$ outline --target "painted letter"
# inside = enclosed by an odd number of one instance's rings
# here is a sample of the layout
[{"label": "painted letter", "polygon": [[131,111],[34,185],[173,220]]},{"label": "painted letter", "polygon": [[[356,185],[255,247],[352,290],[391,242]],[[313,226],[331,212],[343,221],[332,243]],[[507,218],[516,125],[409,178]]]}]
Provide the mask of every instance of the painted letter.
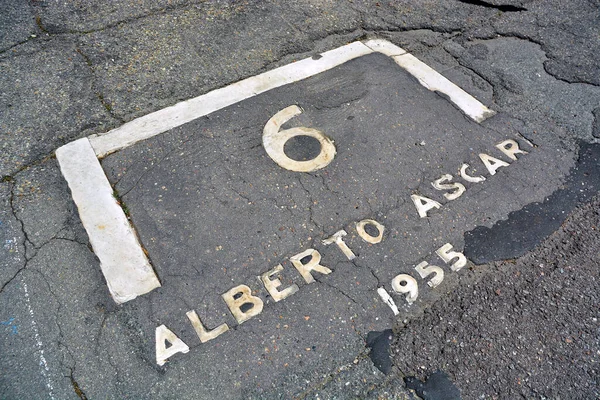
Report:
[{"label": "painted letter", "polygon": [[529,153],[520,149],[518,144],[515,140],[509,139],[496,145],[496,147],[512,160],[517,160],[516,154],[527,154]]},{"label": "painted letter", "polygon": [[411,198],[416,207],[420,217],[423,218],[427,217],[427,211],[428,211],[434,208],[439,209],[441,206],[441,204],[433,200],[423,196],[412,194]]},{"label": "painted letter", "polygon": [[[263,301],[258,297],[252,295],[249,287],[245,285],[240,285],[231,289],[222,295],[222,297],[229,308],[232,314],[239,324],[240,324],[261,313],[263,308]],[[243,305],[250,305],[251,307],[246,311],[242,311]]]},{"label": "painted letter", "polygon": [[450,243],[443,244],[443,246],[436,250],[436,254],[447,264],[454,259],[458,259],[451,265],[451,271],[458,271],[464,267],[467,263],[467,260],[463,253],[459,252],[452,251],[453,247]]},{"label": "painted letter", "polygon": [[356,258],[355,254],[352,251],[346,244],[343,240],[343,236],[347,236],[347,232],[344,230],[340,230],[330,237],[322,241],[323,245],[328,245],[334,243],[338,246],[345,256],[350,260],[352,260]]},{"label": "painted letter", "polygon": [[465,192],[466,188],[463,184],[457,182],[453,183],[443,183],[447,181],[451,182],[454,177],[450,174],[445,174],[438,179],[433,182],[432,185],[435,189],[440,190],[455,190],[451,193],[445,193],[444,196],[449,200],[454,200],[461,196]]},{"label": "painted letter", "polygon": [[[374,220],[370,219],[366,219],[357,223],[356,228],[359,235],[362,239],[369,243],[374,244],[380,243],[382,240],[385,227],[381,224]],[[365,225],[372,225],[376,227],[379,232],[377,236],[372,236],[365,231]]]},{"label": "painted letter", "polygon": [[504,161],[488,155],[484,153],[482,153],[478,155],[491,175],[495,175],[497,170],[501,167],[507,166],[511,165],[510,164]]},{"label": "painted letter", "polygon": [[444,278],[444,272],[441,268],[437,266],[429,265],[427,262],[423,261],[416,266],[415,269],[419,274],[421,278],[425,278],[432,274],[435,274],[433,278],[427,282],[430,287],[434,288],[442,282]]},{"label": "painted letter", "polygon": [[398,315],[399,311],[393,299],[383,287],[378,287],[377,292],[384,303],[388,305],[392,310],[394,314],[394,315]]},{"label": "painted letter", "polygon": [[466,171],[469,166],[470,165],[465,163],[461,166],[460,170],[460,174],[463,179],[468,182],[476,183],[481,182],[486,180],[485,176],[480,176],[476,177],[468,175]]},{"label": "painted letter", "polygon": [[216,328],[212,330],[208,331],[202,323],[195,310],[191,310],[186,313],[186,315],[190,321],[201,342],[201,343],[205,343],[217,337],[230,329],[226,323],[220,325]]},{"label": "painted letter", "polygon": [[[311,273],[312,270],[319,272],[323,274],[330,274],[332,271],[328,268],[319,264],[321,257],[320,253],[313,249],[309,249],[290,258],[290,260],[294,266],[302,276],[307,284],[313,283],[315,280]],[[310,257],[310,260],[305,263],[300,261],[306,257]]]},{"label": "painted letter", "polygon": [[406,299],[410,306],[417,298],[418,296],[418,285],[416,280],[411,276],[407,274],[400,274],[393,278],[392,283],[392,287],[395,292],[401,294],[406,294]]},{"label": "painted letter", "polygon": [[[184,353],[189,353],[189,347],[171,331],[164,325],[162,325],[158,327],[157,326],[155,335],[156,339],[156,361],[159,366],[161,366],[165,364],[168,358],[179,352]],[[166,342],[170,342],[170,347],[166,348]]]},{"label": "painted letter", "polygon": [[280,291],[281,290],[276,289],[281,286],[281,282],[278,278],[271,280],[271,277],[276,274],[283,270],[283,266],[279,264],[271,270],[267,272],[262,274],[259,278],[262,282],[269,293],[275,302],[282,300],[299,290],[298,286],[294,284]]},{"label": "painted letter", "polygon": [[[336,150],[333,141],[326,136],[320,131],[313,128],[298,127],[280,130],[281,126],[290,119],[302,113],[302,109],[294,104],[280,111],[276,114],[268,121],[263,130],[263,146],[269,157],[281,167],[288,170],[302,172],[311,172],[325,167],[335,158]],[[309,136],[319,141],[321,148],[319,155],[314,159],[306,161],[296,161],[287,156],[284,151],[285,143],[290,139],[297,136]]]}]

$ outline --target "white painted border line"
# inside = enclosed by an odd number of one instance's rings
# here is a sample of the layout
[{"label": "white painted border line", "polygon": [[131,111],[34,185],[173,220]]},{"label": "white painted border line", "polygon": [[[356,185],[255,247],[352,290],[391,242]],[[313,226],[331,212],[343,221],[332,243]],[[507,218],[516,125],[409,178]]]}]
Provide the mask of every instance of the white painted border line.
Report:
[{"label": "white painted border line", "polygon": [[63,146],[55,152],[62,172],[71,190],[73,199],[78,208],[81,220],[87,232],[94,251],[100,262],[101,269],[107,282],[110,293],[117,303],[124,303],[161,286],[139,242],[135,233],[124,212],[113,195],[113,190],[88,139],[83,138]]},{"label": "white painted border line", "polygon": [[88,137],[98,157],[102,157],[108,154],[159,134],[203,116],[259,94],[284,85],[302,80],[335,67],[358,57],[372,53],[371,49],[360,42],[354,42],[333,50],[322,53],[319,59],[307,58],[243,80],[225,87],[210,92],[204,95],[184,101],[131,121],[118,128],[101,135]]},{"label": "white painted border line", "polygon": [[451,101],[468,116],[479,123],[496,114],[496,112],[488,108],[472,96],[458,86],[405,50],[385,40],[368,40],[364,44],[373,50],[392,57],[397,64],[419,80],[421,85],[432,91],[440,92],[448,96]]}]

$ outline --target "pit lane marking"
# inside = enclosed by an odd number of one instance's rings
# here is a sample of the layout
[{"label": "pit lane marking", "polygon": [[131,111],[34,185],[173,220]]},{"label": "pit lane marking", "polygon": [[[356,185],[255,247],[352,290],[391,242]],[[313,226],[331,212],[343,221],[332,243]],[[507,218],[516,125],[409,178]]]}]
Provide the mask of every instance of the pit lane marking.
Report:
[{"label": "pit lane marking", "polygon": [[313,57],[301,60],[243,80],[138,118],[108,132],[77,140],[61,147],[56,152],[61,171],[69,186],[74,201],[78,208],[82,223],[87,232],[112,296],[117,304],[129,301],[160,286],[159,280],[138,240],[134,229],[112,193],[111,186],[98,159],[112,153],[233,104],[278,87],[301,80],[331,69],[355,58],[378,52],[390,57],[402,68],[417,78],[420,84],[430,90],[442,93],[464,113],[476,122],[481,122],[495,113],[437,72],[401,48],[383,40],[368,40],[364,42],[354,42],[322,54],[319,58]]}]

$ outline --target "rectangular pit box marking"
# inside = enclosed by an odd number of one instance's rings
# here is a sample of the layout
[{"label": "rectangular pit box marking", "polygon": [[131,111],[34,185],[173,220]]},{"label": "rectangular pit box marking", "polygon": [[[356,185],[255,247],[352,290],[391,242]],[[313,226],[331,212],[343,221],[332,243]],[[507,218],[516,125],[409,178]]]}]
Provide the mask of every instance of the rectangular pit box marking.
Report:
[{"label": "rectangular pit box marking", "polygon": [[442,93],[467,116],[479,123],[496,114],[473,97],[409,53],[387,41],[378,39],[352,43],[307,59],[292,63],[182,102],[136,119],[106,133],[77,140],[59,148],[56,154],[62,172],[68,184],[95,253],[98,257],[112,297],[118,303],[127,302],[160,286],[160,282],[139,242],[135,231],[117,200],[99,161],[102,157],[226,107],[270,90],[299,81],[328,70],[359,57],[374,53],[380,53],[390,57],[402,68],[415,77],[421,85],[430,90]]}]

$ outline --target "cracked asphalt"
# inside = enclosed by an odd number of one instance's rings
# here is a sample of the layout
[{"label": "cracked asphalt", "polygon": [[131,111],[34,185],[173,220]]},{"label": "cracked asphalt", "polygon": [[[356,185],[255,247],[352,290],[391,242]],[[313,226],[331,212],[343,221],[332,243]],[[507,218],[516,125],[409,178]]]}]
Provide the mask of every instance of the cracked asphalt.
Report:
[{"label": "cracked asphalt", "polygon": [[[458,391],[463,399],[600,399],[600,346],[598,249],[598,144],[600,117],[600,2],[596,0],[550,1],[525,0],[277,1],[157,1],[69,2],[5,0],[0,18],[0,381],[1,399],[299,398],[450,399]],[[479,125],[467,119],[444,98],[424,89],[382,55],[365,56],[307,80],[254,97],[102,159],[103,168],[126,207],[164,287],[123,305],[114,304],[53,152],[72,140],[107,131],[146,114],[283,65],[368,37],[385,39],[406,49],[499,114]],[[263,150],[260,139],[265,121],[289,104],[300,104],[305,112],[290,122],[291,126],[315,126],[332,136],[339,150],[333,163],[321,171],[300,175],[278,169]],[[418,193],[440,200],[430,182],[466,162],[476,168],[480,152],[492,154],[495,144],[511,137],[528,153],[480,184],[468,184],[464,196],[419,220],[409,194]],[[396,317],[374,290],[382,286],[391,293],[391,278],[424,260],[439,263],[434,251],[448,241],[471,261],[459,272],[446,271],[444,282],[434,290],[421,283],[418,301],[410,305],[394,294],[401,313]],[[220,297],[225,291],[244,283],[266,303],[262,313],[243,324],[236,324]],[[162,368],[155,363],[155,328],[163,323],[191,347],[188,354],[176,354]],[[306,284],[288,259],[310,247],[318,250],[331,274],[312,273],[317,282]],[[282,288],[296,283],[299,292],[280,302],[272,301],[255,277],[282,263]],[[230,331],[207,343],[200,343],[185,314],[194,308],[210,328],[227,321]],[[354,223],[367,217],[386,226],[383,242],[370,245],[357,236]],[[350,261],[334,246],[320,242],[342,228],[349,232],[345,240],[358,257]],[[437,393],[432,383],[438,369],[446,374]],[[311,146],[300,141],[291,150],[302,156]]]}]

